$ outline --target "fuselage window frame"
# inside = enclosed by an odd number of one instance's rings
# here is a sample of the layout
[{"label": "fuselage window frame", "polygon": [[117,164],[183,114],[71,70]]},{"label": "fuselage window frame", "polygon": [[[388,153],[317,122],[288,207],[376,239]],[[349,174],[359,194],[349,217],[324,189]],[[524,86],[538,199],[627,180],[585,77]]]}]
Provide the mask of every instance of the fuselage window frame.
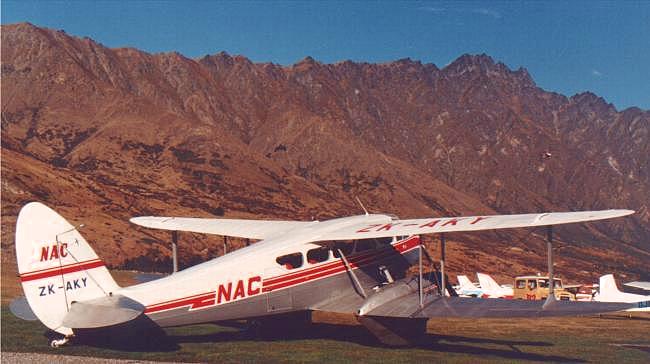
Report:
[{"label": "fuselage window frame", "polygon": [[330,253],[330,249],[327,247],[320,247],[308,250],[306,254],[307,262],[310,264],[317,264],[325,262],[329,260],[331,256]]},{"label": "fuselage window frame", "polygon": [[303,256],[301,252],[292,253],[283,255],[276,258],[276,262],[287,270],[291,270],[299,268],[303,266],[304,262]]}]

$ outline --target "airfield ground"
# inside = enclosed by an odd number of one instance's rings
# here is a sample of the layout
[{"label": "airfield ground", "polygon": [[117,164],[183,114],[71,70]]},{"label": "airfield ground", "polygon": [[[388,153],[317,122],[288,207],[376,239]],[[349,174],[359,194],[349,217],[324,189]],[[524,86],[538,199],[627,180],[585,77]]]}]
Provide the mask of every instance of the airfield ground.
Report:
[{"label": "airfield ground", "polygon": [[[118,359],[160,361],[205,362],[383,362],[499,362],[508,361],[545,362],[631,362],[648,363],[650,359],[650,315],[635,314],[632,319],[622,315],[542,319],[442,319],[429,321],[428,334],[421,345],[411,348],[386,348],[376,343],[351,315],[315,313],[310,329],[283,337],[264,339],[252,339],[240,328],[215,325],[201,325],[165,329],[167,338],[143,337],[114,341],[95,337],[78,344],[55,350],[49,347],[45,327],[38,322],[28,322],[17,319],[8,310],[9,301],[21,293],[13,268],[3,264],[2,285],[1,352],[29,352]],[[121,284],[133,283],[135,272],[115,272],[116,278]]]}]

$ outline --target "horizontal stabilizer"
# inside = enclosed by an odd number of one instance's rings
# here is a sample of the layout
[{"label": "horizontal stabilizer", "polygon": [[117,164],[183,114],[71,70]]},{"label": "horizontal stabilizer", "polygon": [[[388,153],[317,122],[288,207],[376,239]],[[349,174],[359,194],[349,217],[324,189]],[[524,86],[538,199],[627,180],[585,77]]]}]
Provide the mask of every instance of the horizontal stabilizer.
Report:
[{"label": "horizontal stabilizer", "polygon": [[32,310],[25,296],[22,296],[15,299],[11,302],[9,307],[11,312],[18,318],[28,321],[35,321],[39,319]]},{"label": "horizontal stabilizer", "polygon": [[75,302],[71,304],[69,311],[63,320],[63,325],[75,329],[96,328],[112,326],[133,320],[143,313],[145,308],[143,305],[127,297],[119,295],[114,295],[83,302]]}]

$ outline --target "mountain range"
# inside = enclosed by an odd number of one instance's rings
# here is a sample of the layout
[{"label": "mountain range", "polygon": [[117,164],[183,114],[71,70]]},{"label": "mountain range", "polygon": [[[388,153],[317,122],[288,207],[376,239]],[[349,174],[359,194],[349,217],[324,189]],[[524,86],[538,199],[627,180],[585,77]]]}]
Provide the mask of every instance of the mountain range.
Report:
[{"label": "mountain range", "polygon": [[[169,235],[129,224],[131,216],[145,215],[313,220],[363,213],[354,197],[358,197],[371,212],[393,213],[403,218],[619,208],[636,209],[636,214],[622,219],[556,228],[557,272],[570,279],[592,279],[609,272],[633,279],[650,279],[650,111],[632,108],[620,111],[593,93],[585,92],[569,97],[539,88],[525,68],[513,70],[485,55],[463,55],[443,68],[408,59],[379,64],[350,62],[323,64],[309,57],[291,66],[255,62],[222,52],[193,60],[177,53],[150,54],[133,48],[108,48],[90,39],[25,23],[2,26],[2,262],[13,262],[15,218],[22,204],[35,199],[46,203],[74,223],[86,224],[81,232],[110,267],[145,270],[167,270],[170,266]],[[545,271],[545,232],[539,228],[450,235],[448,269],[453,273],[487,272],[502,278]],[[222,238],[182,233],[179,250],[182,267],[222,255]],[[428,250],[434,257],[438,255],[437,237],[426,237]],[[232,249],[245,242],[234,239]]]}]

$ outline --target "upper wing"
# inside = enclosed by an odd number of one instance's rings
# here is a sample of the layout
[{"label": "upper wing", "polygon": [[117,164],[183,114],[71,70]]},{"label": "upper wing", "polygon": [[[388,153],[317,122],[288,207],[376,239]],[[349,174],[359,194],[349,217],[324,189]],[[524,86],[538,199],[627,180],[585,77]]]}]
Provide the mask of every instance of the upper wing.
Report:
[{"label": "upper wing", "polygon": [[349,225],[338,230],[329,232],[322,237],[331,240],[339,240],[401,236],[449,232],[472,231],[496,229],[528,227],[555,225],[591,221],[619,217],[635,213],[631,210],[603,210],[599,211],[565,212],[530,214],[459,217],[395,220],[386,223],[379,223],[367,224],[363,222],[353,225]]},{"label": "upper wing", "polygon": [[142,217],[136,217],[129,219],[132,223],[149,228],[212,234],[235,237],[257,239],[263,239],[295,229],[304,227],[318,222],[284,221],[252,220],[236,219],[189,218],[171,217],[161,217],[146,216]]}]

